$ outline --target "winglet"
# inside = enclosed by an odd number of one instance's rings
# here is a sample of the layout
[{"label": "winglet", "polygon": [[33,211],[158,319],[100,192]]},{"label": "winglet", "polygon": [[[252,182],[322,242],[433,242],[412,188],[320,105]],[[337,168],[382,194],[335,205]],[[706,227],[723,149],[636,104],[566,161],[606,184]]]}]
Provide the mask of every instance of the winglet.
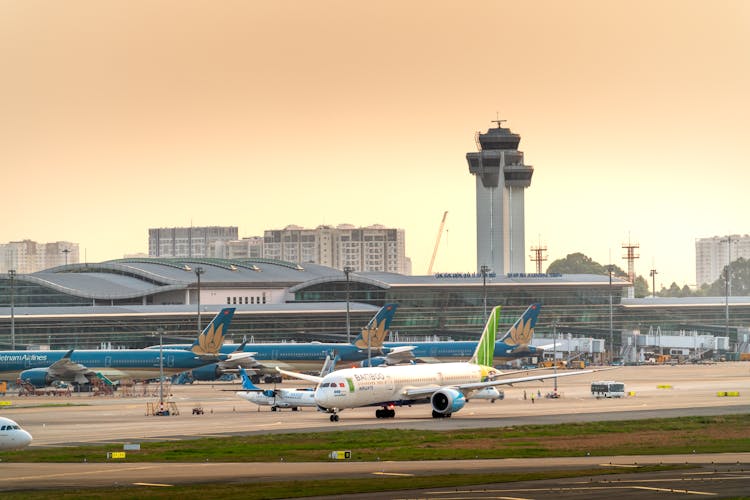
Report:
[{"label": "winglet", "polygon": [[541,309],[541,303],[533,303],[524,312],[500,340],[510,346],[517,346],[530,344],[534,333],[534,329]]},{"label": "winglet", "polygon": [[357,337],[352,342],[358,349],[381,349],[386,336],[390,327],[391,322],[399,305],[395,303],[388,303],[381,307],[375,315]]},{"label": "winglet", "polygon": [[493,366],[493,360],[496,335],[499,323],[501,306],[496,306],[492,309],[475,351],[469,363],[477,364],[483,366]]},{"label": "winglet", "polygon": [[228,329],[236,308],[223,308],[212,320],[194,342],[191,348],[192,352],[200,356],[217,356],[223,343],[224,337]]}]

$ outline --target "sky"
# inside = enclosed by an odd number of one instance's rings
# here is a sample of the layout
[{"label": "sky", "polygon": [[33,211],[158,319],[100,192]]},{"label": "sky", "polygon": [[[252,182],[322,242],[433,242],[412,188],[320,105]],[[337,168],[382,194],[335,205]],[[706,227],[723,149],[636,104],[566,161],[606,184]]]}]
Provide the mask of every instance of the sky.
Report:
[{"label": "sky", "polygon": [[[532,184],[526,191],[526,247],[547,246],[547,264],[576,251],[627,270],[623,243],[639,244],[635,272],[644,276],[657,269],[657,286],[695,284],[695,238],[748,233],[750,78],[750,3],[741,0],[587,1],[411,1],[353,2],[152,0],[147,2],[6,0],[0,4],[0,156],[2,181],[0,241],[79,242],[82,261],[98,262],[148,250],[149,227],[237,225],[241,238],[294,224],[310,228],[323,224],[382,225],[406,229],[406,250],[415,274],[426,274],[444,210],[449,212],[433,271],[460,272],[476,270],[475,184],[464,155],[476,149],[474,133],[487,130],[499,116],[520,138],[527,165],[535,167]],[[536,270],[527,255],[526,272]]]}]

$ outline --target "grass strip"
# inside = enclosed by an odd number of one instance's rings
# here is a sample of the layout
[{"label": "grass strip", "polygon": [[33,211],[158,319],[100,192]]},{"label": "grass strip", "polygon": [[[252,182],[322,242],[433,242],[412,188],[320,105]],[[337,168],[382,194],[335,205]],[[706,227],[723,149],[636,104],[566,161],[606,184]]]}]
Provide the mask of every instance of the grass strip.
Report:
[{"label": "grass strip", "polygon": [[[353,461],[378,461],[513,458],[522,458],[578,456],[645,455],[694,453],[750,452],[750,414],[738,415],[658,419],[570,424],[536,425],[502,428],[441,431],[390,429],[240,436],[228,438],[206,438],[159,442],[142,442],[140,451],[127,453],[125,462],[248,462],[317,461],[326,460],[332,450],[351,450]],[[107,452],[122,451],[122,444],[112,444],[25,450],[0,454],[0,462],[107,462]]]}]

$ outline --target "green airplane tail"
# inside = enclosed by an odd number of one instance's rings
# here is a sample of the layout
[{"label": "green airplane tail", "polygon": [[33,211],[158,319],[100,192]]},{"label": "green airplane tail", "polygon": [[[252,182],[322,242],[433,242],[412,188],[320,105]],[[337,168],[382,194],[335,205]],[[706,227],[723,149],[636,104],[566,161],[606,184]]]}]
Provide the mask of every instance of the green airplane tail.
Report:
[{"label": "green airplane tail", "polygon": [[501,306],[495,306],[492,310],[479,341],[476,349],[470,361],[472,363],[484,366],[493,366],[493,360],[495,344],[500,317]]}]

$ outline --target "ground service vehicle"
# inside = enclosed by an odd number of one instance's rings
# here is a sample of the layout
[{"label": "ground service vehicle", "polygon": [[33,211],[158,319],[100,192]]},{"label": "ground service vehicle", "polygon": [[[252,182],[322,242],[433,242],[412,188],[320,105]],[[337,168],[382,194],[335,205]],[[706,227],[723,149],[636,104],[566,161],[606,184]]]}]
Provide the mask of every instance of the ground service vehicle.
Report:
[{"label": "ground service vehicle", "polygon": [[625,388],[624,383],[613,381],[599,381],[591,383],[591,392],[594,397],[598,399],[601,398],[620,398],[625,396]]}]

